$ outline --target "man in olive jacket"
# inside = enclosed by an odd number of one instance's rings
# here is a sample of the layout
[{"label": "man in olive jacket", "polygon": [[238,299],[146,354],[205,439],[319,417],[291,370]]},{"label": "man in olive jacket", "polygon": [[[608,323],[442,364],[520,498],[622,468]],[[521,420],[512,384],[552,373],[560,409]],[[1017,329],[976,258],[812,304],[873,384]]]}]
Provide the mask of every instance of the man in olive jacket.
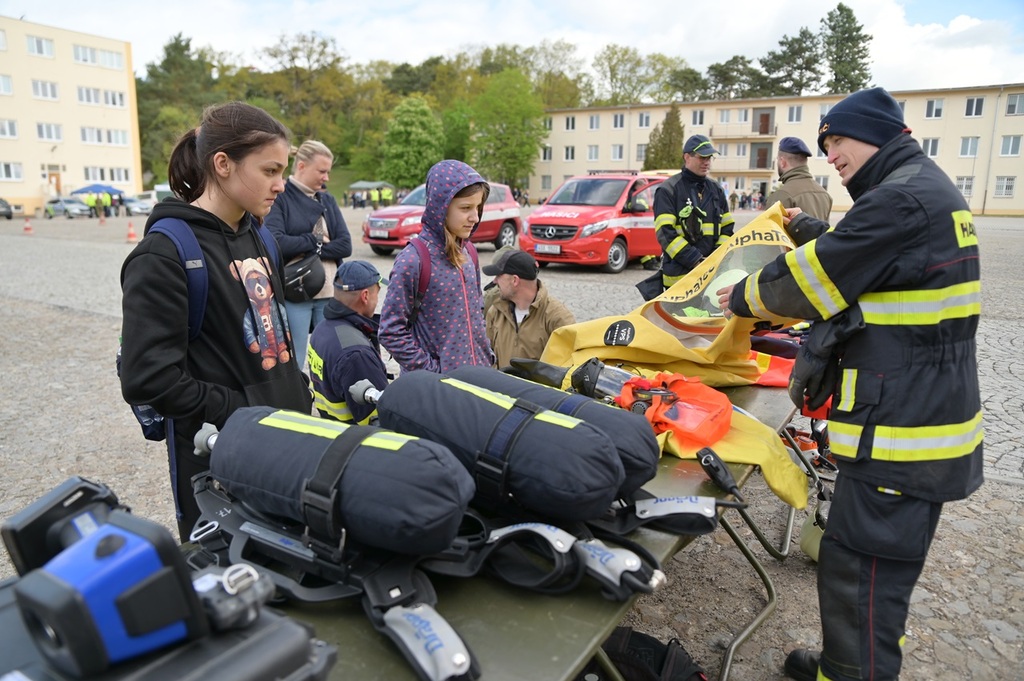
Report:
[{"label": "man in olive jacket", "polygon": [[829,193],[812,177],[806,161],[812,154],[804,142],[797,137],[784,137],[779,144],[779,152],[777,156],[777,165],[782,185],[771,194],[766,201],[766,206],[771,206],[777,201],[781,201],[784,208],[801,208],[803,212],[823,221],[828,221],[833,201]]}]

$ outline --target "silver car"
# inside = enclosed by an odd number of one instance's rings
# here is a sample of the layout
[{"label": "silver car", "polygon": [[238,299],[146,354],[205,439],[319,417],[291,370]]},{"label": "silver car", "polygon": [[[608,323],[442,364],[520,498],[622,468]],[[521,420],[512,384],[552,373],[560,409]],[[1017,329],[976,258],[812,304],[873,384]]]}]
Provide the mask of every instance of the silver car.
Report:
[{"label": "silver car", "polygon": [[69,219],[77,217],[90,217],[90,209],[85,203],[78,199],[70,198],[58,198],[47,201],[44,208],[45,216],[50,219],[56,216],[65,216]]}]

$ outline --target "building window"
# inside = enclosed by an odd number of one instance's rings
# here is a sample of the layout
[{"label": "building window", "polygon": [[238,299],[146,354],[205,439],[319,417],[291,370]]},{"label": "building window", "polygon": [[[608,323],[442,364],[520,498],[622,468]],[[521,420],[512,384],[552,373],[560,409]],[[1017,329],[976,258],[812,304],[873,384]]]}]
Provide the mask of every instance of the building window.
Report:
[{"label": "building window", "polygon": [[1013,198],[1014,192],[1015,176],[997,176],[994,197],[1003,198]]},{"label": "building window", "polygon": [[57,100],[58,98],[58,86],[56,82],[33,80],[32,83],[33,96],[40,99]]},{"label": "building window", "polygon": [[788,107],[788,122],[793,123],[797,123],[801,122],[802,118],[802,105],[796,105]]},{"label": "building window", "polygon": [[1002,137],[1000,156],[1020,156],[1022,135],[1007,135]]},{"label": "building window", "polygon": [[44,123],[37,123],[37,139],[45,141],[62,141],[62,128],[60,124]]},{"label": "building window", "polygon": [[925,117],[929,119],[937,119],[942,118],[943,105],[944,99],[928,99],[926,105],[926,112]]},{"label": "building window", "polygon": [[84,168],[85,174],[85,180],[88,182],[101,182],[106,181],[104,169],[100,167],[94,167],[88,166]]},{"label": "building window", "polygon": [[122,70],[123,68],[123,53],[103,50],[99,50],[99,62],[100,66],[111,69]]},{"label": "building window", "polygon": [[736,151],[736,155],[742,157],[747,156],[747,143],[737,143]]},{"label": "building window", "polygon": [[575,160],[575,146],[564,146],[564,161],[571,161]]},{"label": "building window", "polygon": [[553,156],[552,151],[552,147],[545,145],[542,149],[542,161],[551,161]]},{"label": "building window", "polygon": [[599,149],[598,145],[588,145],[588,154],[587,161],[595,161],[599,160]]},{"label": "building window", "polygon": [[591,114],[589,117],[589,130],[598,130],[600,126],[600,115],[596,114]]},{"label": "building window", "polygon": [[1007,102],[1006,115],[1024,115],[1024,93],[1018,94],[1010,94],[1007,98]]},{"label": "building window", "polygon": [[104,90],[103,94],[104,98],[104,104],[109,107],[118,108],[125,108],[125,93],[117,91]]},{"label": "building window", "polygon": [[740,123],[744,123],[749,122],[749,109],[737,109],[737,121]]},{"label": "building window", "polygon": [[550,191],[552,187],[552,179],[550,175],[541,175],[541,189],[544,190]]},{"label": "building window", "polygon": [[730,109],[719,109],[719,122],[725,124],[730,122]]},{"label": "building window", "polygon": [[103,141],[103,130],[98,128],[90,127],[83,127],[81,129],[81,141],[90,144],[101,144]]},{"label": "building window", "polygon": [[966,99],[965,117],[978,117],[982,116],[984,100],[984,97],[970,97]]},{"label": "building window", "polygon": [[551,131],[553,127],[552,122],[552,117],[546,117],[544,120],[544,129],[550,131]]},{"label": "building window", "polygon": [[20,163],[4,162],[0,162],[0,180],[13,181],[22,181],[22,166]]},{"label": "building window", "polygon": [[78,96],[78,101],[83,104],[96,105],[100,105],[100,90],[97,88],[91,88],[80,86],[77,87]]},{"label": "building window", "polygon": [[956,176],[956,186],[964,198],[970,198],[973,194],[973,190],[974,176]]},{"label": "building window", "polygon": [[74,45],[73,48],[74,61],[78,63],[87,64],[97,64],[98,62],[96,49],[94,48],[78,45]]},{"label": "building window", "polygon": [[745,183],[746,177],[737,177],[735,181],[735,190],[741,190],[745,189]]},{"label": "building window", "polygon": [[110,168],[110,181],[117,183],[126,183],[130,181],[130,173],[128,168]]},{"label": "building window", "polygon": [[928,157],[934,158],[938,156],[939,148],[939,138],[924,138],[921,145],[924,152]]},{"label": "building window", "polygon": [[636,144],[636,161],[641,162],[645,161],[646,159],[647,144]]},{"label": "building window", "polygon": [[640,112],[638,115],[638,128],[650,128],[650,112]]},{"label": "building window", "polygon": [[13,82],[11,76],[7,75],[0,75],[0,95],[13,95]]},{"label": "building window", "polygon": [[26,36],[28,53],[32,55],[52,58],[54,55],[54,44],[52,40],[33,36]]},{"label": "building window", "polygon": [[723,143],[718,145],[718,150],[721,156],[729,156],[729,143]]},{"label": "building window", "polygon": [[565,116],[565,131],[571,131],[575,130],[575,116]]},{"label": "building window", "polygon": [[620,144],[612,144],[611,147],[611,160],[616,161],[620,161],[624,160],[624,145]]},{"label": "building window", "polygon": [[692,113],[692,125],[703,126],[704,124],[704,110],[694,110]]},{"label": "building window", "polygon": [[10,119],[0,119],[0,138],[17,138],[17,125],[16,120]]},{"label": "building window", "polygon": [[128,146],[128,132],[125,130],[115,130],[111,129],[106,131],[106,140],[107,144],[118,146]]},{"label": "building window", "polygon": [[834,104],[819,104],[819,118],[822,118],[830,112]]},{"label": "building window", "polygon": [[814,180],[823,188],[827,190],[828,188],[828,181],[829,179],[827,175],[820,175],[818,176],[814,176]]},{"label": "building window", "polygon": [[613,115],[613,129],[621,129],[625,127],[624,121],[625,117],[623,113],[617,113]]},{"label": "building window", "polygon": [[977,155],[979,137],[962,137],[961,140],[960,157],[976,157]]}]

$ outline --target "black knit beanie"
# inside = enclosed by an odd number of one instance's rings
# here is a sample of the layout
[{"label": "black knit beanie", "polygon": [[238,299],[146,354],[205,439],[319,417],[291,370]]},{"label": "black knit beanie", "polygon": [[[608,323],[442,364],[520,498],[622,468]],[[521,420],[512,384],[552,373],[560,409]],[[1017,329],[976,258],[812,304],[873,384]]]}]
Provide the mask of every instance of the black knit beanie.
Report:
[{"label": "black knit beanie", "polygon": [[905,125],[901,108],[894,98],[882,88],[877,87],[859,91],[848,96],[835,105],[821,120],[817,140],[818,147],[825,153],[823,142],[826,136],[832,135],[853,138],[880,148],[903,132],[912,132]]}]

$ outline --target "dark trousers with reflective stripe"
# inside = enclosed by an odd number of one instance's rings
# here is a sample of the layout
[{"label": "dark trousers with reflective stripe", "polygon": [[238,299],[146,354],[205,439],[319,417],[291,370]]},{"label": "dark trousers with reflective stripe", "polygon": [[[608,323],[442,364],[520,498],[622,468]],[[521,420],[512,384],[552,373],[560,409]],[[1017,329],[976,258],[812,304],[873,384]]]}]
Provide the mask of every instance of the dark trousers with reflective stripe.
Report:
[{"label": "dark trousers with reflective stripe", "polygon": [[177,523],[180,543],[187,542],[195,524],[201,515],[191,484],[191,478],[196,474],[209,470],[209,460],[205,457],[198,457],[193,454],[194,448],[186,438],[176,436],[171,425],[168,434],[167,445],[171,484],[174,497]]},{"label": "dark trousers with reflective stripe", "polygon": [[823,635],[821,676],[831,681],[890,680],[899,677],[902,658],[901,650],[911,594],[923,568],[943,505],[911,497],[880,492],[876,486],[843,476],[840,472],[819,554],[818,589]]}]

